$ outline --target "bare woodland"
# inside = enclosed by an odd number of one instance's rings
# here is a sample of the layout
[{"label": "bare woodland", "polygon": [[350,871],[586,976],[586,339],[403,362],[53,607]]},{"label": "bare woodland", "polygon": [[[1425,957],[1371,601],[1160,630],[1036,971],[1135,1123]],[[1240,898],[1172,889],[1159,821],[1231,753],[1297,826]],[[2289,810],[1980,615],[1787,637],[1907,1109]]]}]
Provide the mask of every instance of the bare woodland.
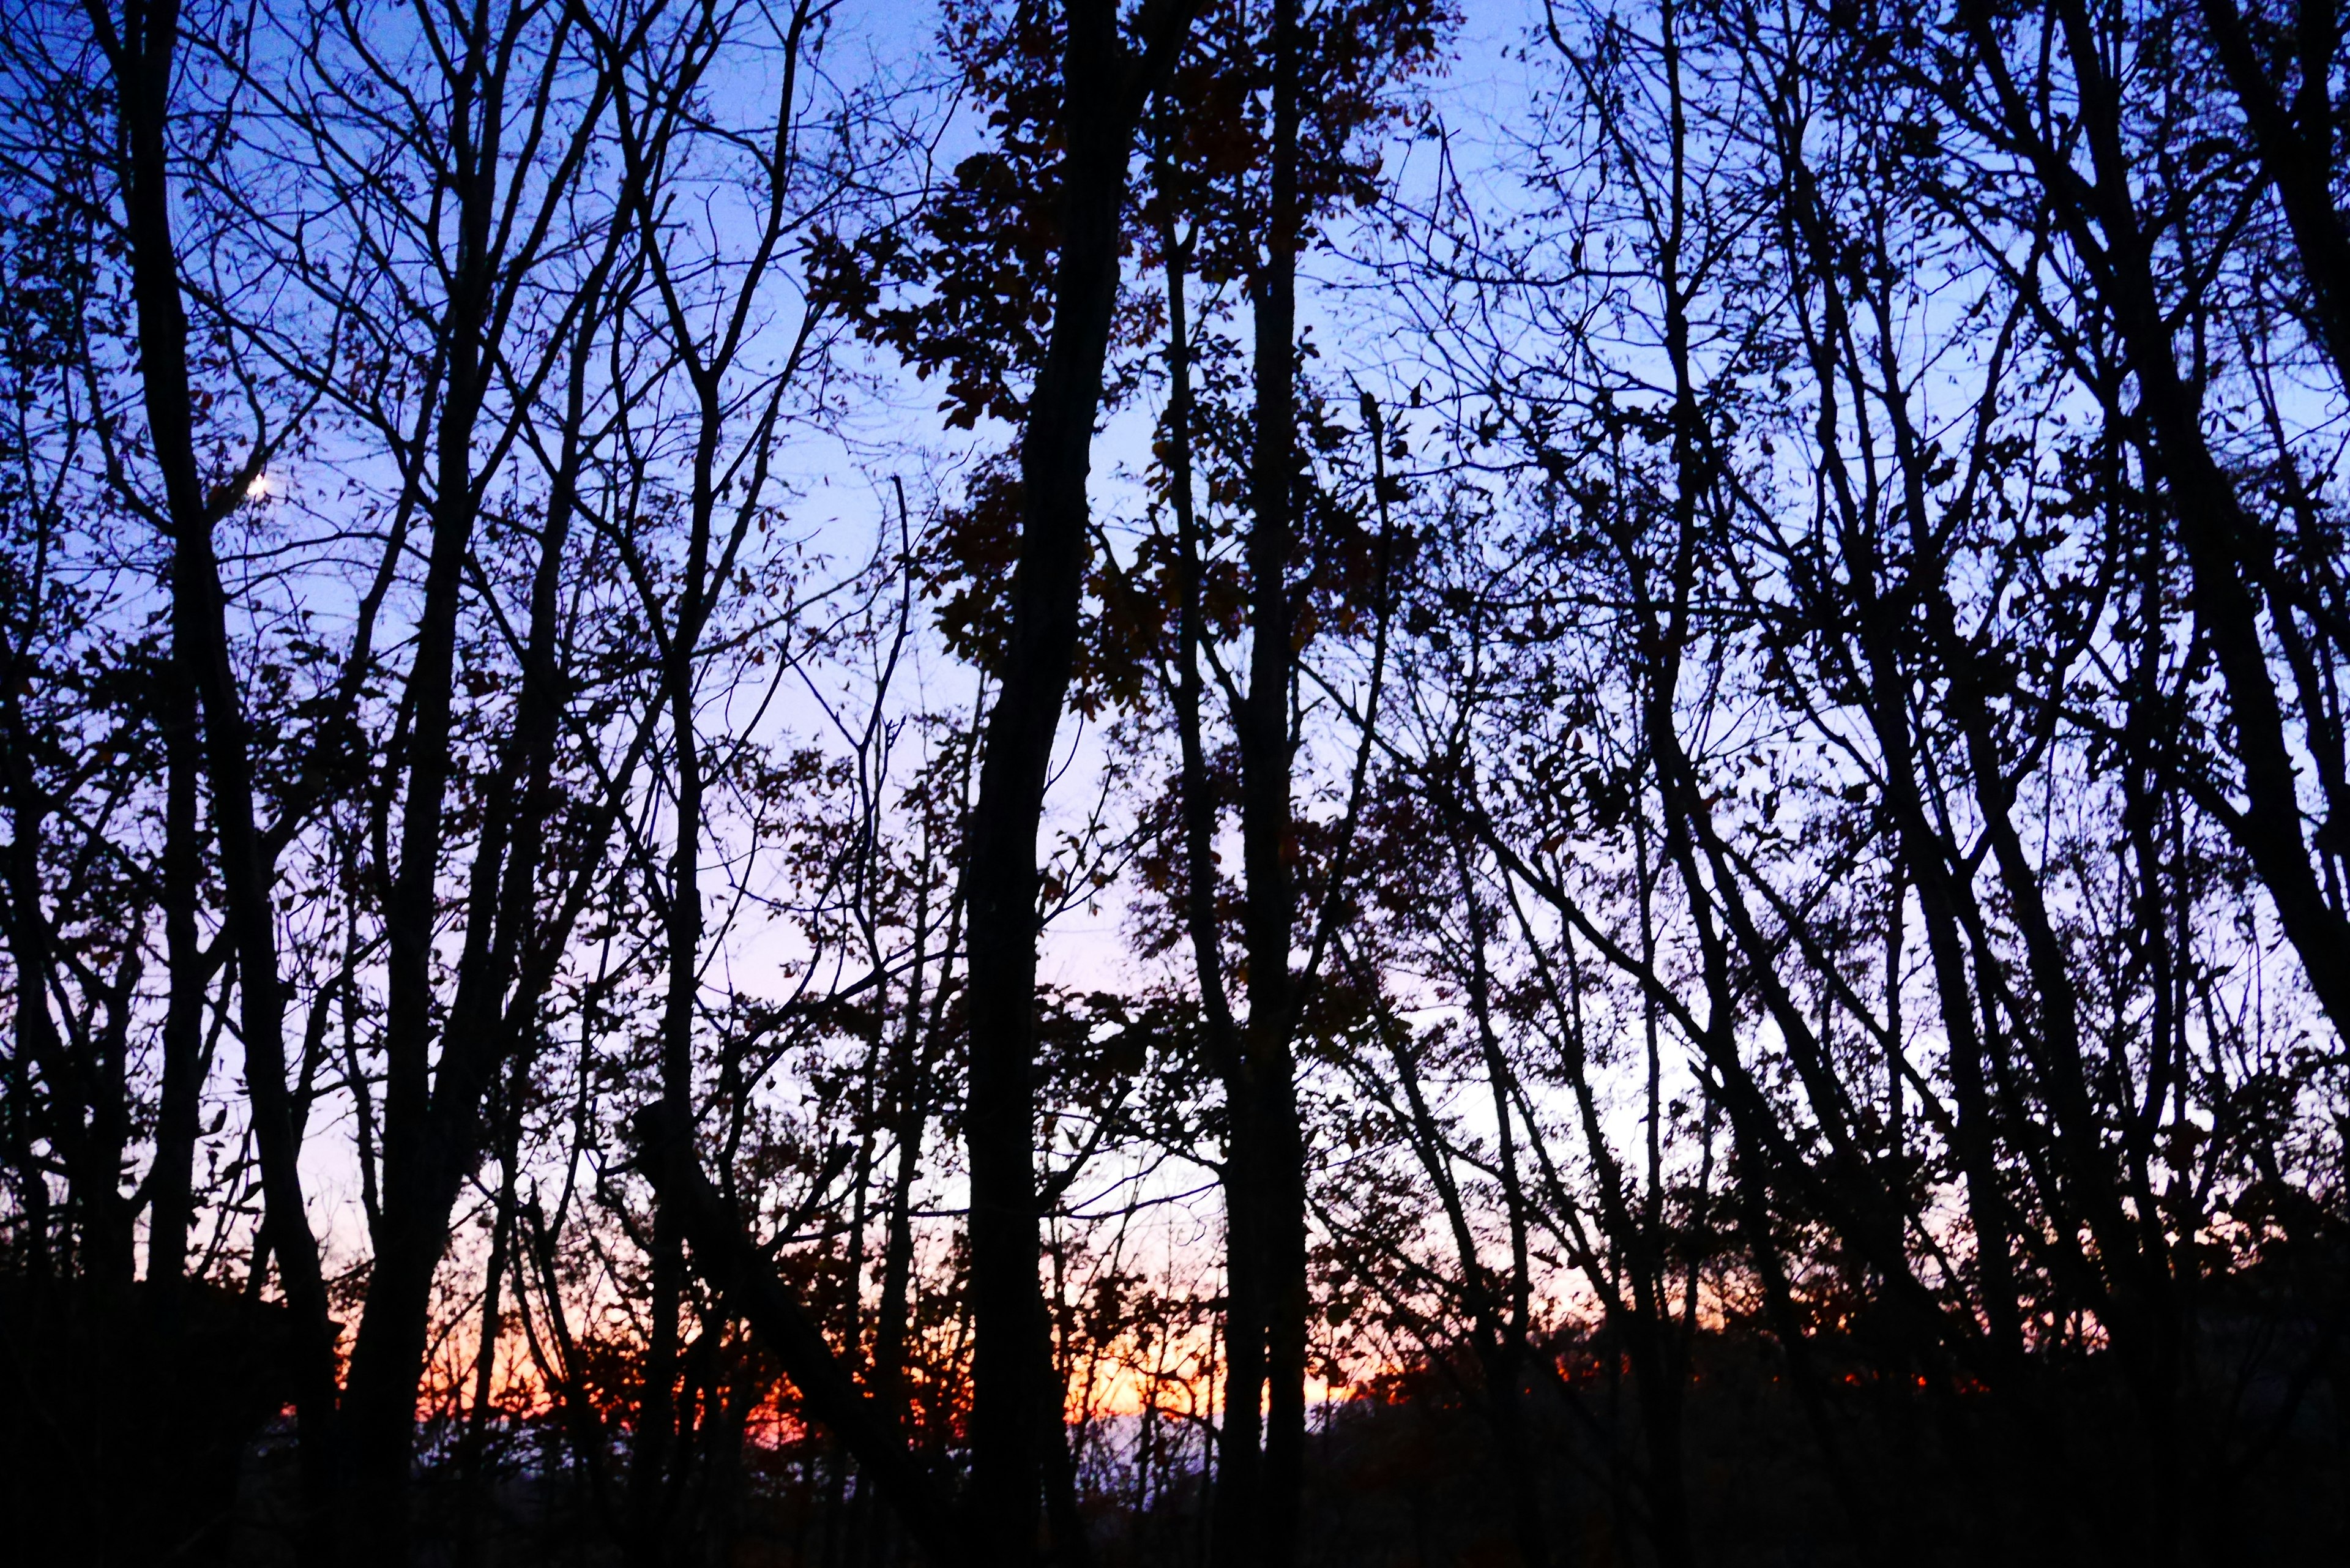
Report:
[{"label": "bare woodland", "polygon": [[0,1542],[27,1563],[350,1564],[1131,1565],[2331,1563],[2350,1539],[2350,26],[2330,0],[948,0],[935,12],[836,0],[5,0],[0,66]]}]

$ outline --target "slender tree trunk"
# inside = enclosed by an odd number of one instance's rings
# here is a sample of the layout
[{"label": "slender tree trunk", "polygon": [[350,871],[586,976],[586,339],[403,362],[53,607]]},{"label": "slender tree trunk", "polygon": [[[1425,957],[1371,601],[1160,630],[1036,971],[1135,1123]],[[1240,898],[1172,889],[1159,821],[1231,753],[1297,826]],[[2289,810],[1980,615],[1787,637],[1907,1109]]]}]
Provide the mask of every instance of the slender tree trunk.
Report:
[{"label": "slender tree trunk", "polygon": [[135,1275],[137,1200],[123,1190],[123,1167],[130,1140],[131,1106],[129,1078],[130,1034],[133,1002],[144,957],[141,943],[128,943],[111,984],[101,994],[99,1024],[88,1037],[91,1057],[87,1073],[88,1119],[82,1159],[88,1193],[83,1221],[85,1242],[84,1274],[119,1300]]},{"label": "slender tree trunk", "polygon": [[1550,1555],[1523,1396],[1523,1383],[1531,1352],[1529,1340],[1532,1303],[1531,1260],[1527,1202],[1522,1181],[1513,1114],[1511,1075],[1492,1018],[1486,918],[1471,869],[1465,846],[1457,846],[1455,857],[1468,929],[1471,1011],[1488,1081],[1496,1128],[1498,1162],[1510,1231],[1511,1270],[1505,1310],[1496,1311],[1486,1389],[1510,1496],[1517,1543],[1525,1568],[1547,1568]]},{"label": "slender tree trunk", "polygon": [[1160,115],[1155,166],[1159,190],[1159,244],[1165,270],[1169,322],[1168,480],[1178,528],[1179,613],[1177,661],[1172,696],[1180,746],[1186,924],[1213,1062],[1224,1092],[1227,1120],[1224,1159],[1219,1174],[1226,1214],[1223,1371],[1212,1505],[1212,1542],[1221,1560],[1245,1552],[1254,1532],[1261,1467],[1261,1407],[1264,1371],[1264,1287],[1256,1221],[1258,1096],[1232,1014],[1223,971],[1222,936],[1216,910],[1216,809],[1208,775],[1202,728],[1202,568],[1193,478],[1191,354],[1188,302],[1189,256],[1175,223],[1180,201],[1180,171],[1172,160],[1171,111]]},{"label": "slender tree trunk", "polygon": [[296,1400],[300,1418],[306,1553],[316,1560],[331,1552],[324,1532],[335,1483],[338,1394],[328,1304],[316,1241],[309,1229],[298,1167],[301,1137],[287,1092],[283,999],[272,898],[275,873],[256,825],[249,733],[230,654],[213,529],[239,494],[207,495],[197,460],[186,319],[170,205],[167,127],[177,42],[177,0],[126,0],[119,18],[92,0],[87,7],[113,74],[122,135],[119,156],[144,408],[154,462],[161,472],[172,541],[172,640],[196,679],[230,933],[238,959],[241,1039],[263,1186],[265,1238],[297,1325]]},{"label": "slender tree trunk", "polygon": [[[484,1143],[484,1097],[529,1029],[541,975],[521,966],[533,921],[549,793],[546,784],[562,700],[556,661],[561,617],[556,592],[563,550],[575,509],[587,356],[636,185],[625,184],[601,249],[550,342],[573,344],[561,452],[534,581],[522,685],[483,807],[483,828],[465,891],[465,935],[435,1064],[433,948],[444,867],[460,615],[482,503],[476,444],[490,389],[504,368],[512,289],[543,236],[518,241],[503,225],[513,200],[512,166],[542,153],[543,111],[521,147],[508,146],[509,88],[521,82],[546,109],[551,65],[534,82],[517,67],[520,15],[466,16],[442,70],[447,86],[453,239],[446,302],[434,322],[446,364],[432,455],[431,535],[407,691],[410,718],[398,867],[386,903],[386,1012],[380,1211],[374,1263],[348,1376],[356,1545],[361,1558],[395,1563],[405,1555],[416,1385],[425,1359],[432,1280],[446,1251],[453,1204]],[[574,128],[567,149],[548,161],[556,190],[571,180],[588,131]],[[599,123],[611,86],[599,80],[579,114],[582,128]],[[565,57],[561,34],[544,47],[546,62]]]},{"label": "slender tree trunk", "polygon": [[[1088,549],[1090,451],[1115,302],[1131,141],[1149,81],[1119,45],[1118,7],[1109,0],[1070,0],[1062,80],[1064,164],[1053,327],[1020,442],[1024,525],[1011,587],[1012,619],[998,695],[991,711],[968,843],[970,1075],[966,1123],[970,1166],[971,1293],[975,1333],[972,1433],[974,1525],[979,1539],[1006,1565],[1034,1560],[1050,1443],[1061,1443],[1061,1398],[1040,1279],[1034,1091],[1038,871],[1035,848],[1055,737],[1072,669]],[[1148,55],[1163,67],[1165,37],[1180,33],[1189,13],[1180,6],[1158,13]],[[1055,1543],[1065,1559],[1083,1551],[1076,1540]]]},{"label": "slender tree trunk", "polygon": [[[5,700],[5,750],[0,758],[11,822],[5,854],[6,938],[15,973],[15,1049],[17,1061],[50,1085],[48,1141],[68,1167],[68,1202],[60,1234],[51,1237],[45,1224],[34,1239],[37,1274],[66,1273],[74,1251],[73,1231],[78,1214],[87,1208],[89,1179],[79,1114],[81,1074],[68,1062],[49,995],[56,951],[40,863],[40,847],[46,838],[50,809],[33,775],[25,723],[18,703],[11,697]],[[47,1173],[36,1165],[32,1179],[47,1192]]]},{"label": "slender tree trunk", "polygon": [[1274,130],[1268,247],[1254,302],[1255,432],[1252,468],[1253,524],[1246,550],[1252,587],[1250,683],[1239,725],[1250,1012],[1243,1044],[1253,1085],[1253,1116],[1234,1123],[1257,1147],[1235,1163],[1253,1218],[1234,1245],[1253,1249],[1261,1279],[1267,1396],[1261,1486],[1252,1541],[1231,1545],[1268,1568],[1284,1568],[1295,1556],[1303,1478],[1306,1319],[1305,1149],[1298,1117],[1291,1038],[1297,1019],[1291,964],[1295,913],[1292,872],[1290,700],[1295,663],[1288,574],[1295,529],[1295,274],[1299,237],[1296,0],[1275,0],[1273,23]]},{"label": "slender tree trunk", "polygon": [[927,897],[917,914],[913,953],[896,1079],[891,1090],[897,1147],[885,1227],[882,1275],[877,1314],[873,1366],[875,1393],[910,1438],[910,1391],[906,1381],[913,1255],[912,1205],[932,1103],[930,1088],[931,1044],[941,1034],[948,990],[946,971],[959,942],[959,900],[949,911],[944,945],[939,956],[941,976],[931,995],[927,1018],[923,989],[931,927]]},{"label": "slender tree trunk", "polygon": [[458,1468],[462,1513],[457,1548],[461,1566],[480,1561],[490,1484],[486,1454],[497,1352],[503,1330],[503,1283],[510,1262],[516,1216],[516,1183],[523,1113],[529,1076],[519,1060],[508,1075],[497,1150],[500,1175],[493,1220],[492,1245],[484,1274],[471,1398],[466,1413]]},{"label": "slender tree trunk", "polygon": [[175,1286],[186,1272],[189,1234],[193,1217],[193,1158],[200,1116],[201,1027],[208,976],[199,933],[197,904],[201,877],[198,813],[199,739],[196,728],[194,682],[189,665],[192,649],[174,646],[169,661],[170,711],[163,725],[166,756],[166,801],[161,885],[169,990],[161,1042],[163,1056],[153,1164],[151,1171],[147,1277],[151,1283]]}]

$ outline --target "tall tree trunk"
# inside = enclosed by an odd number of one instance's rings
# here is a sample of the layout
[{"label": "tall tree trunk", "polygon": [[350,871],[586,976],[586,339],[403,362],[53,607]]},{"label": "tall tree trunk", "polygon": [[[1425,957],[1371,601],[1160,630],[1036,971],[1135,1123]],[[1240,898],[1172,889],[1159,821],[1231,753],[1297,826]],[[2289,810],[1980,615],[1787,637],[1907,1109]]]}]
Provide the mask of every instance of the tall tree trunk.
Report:
[{"label": "tall tree trunk", "polygon": [[[675,755],[674,839],[667,894],[668,978],[660,1039],[660,1069],[662,1101],[677,1127],[693,1127],[691,1047],[693,1015],[700,984],[699,950],[702,929],[698,867],[703,786],[693,694],[694,645],[706,565],[707,509],[698,504],[694,556],[678,627],[672,634],[664,681]],[[680,1348],[678,1322],[685,1281],[681,1231],[671,1204],[663,1201],[655,1208],[650,1339],[646,1355],[630,1476],[632,1550],[635,1560],[650,1568],[663,1557],[669,1458],[676,1423],[673,1397]],[[703,447],[712,436],[705,424]]]},{"label": "tall tree trunk", "polygon": [[882,1269],[876,1320],[873,1373],[875,1394],[910,1436],[911,1394],[906,1383],[914,1244],[913,1200],[932,1103],[931,1085],[933,1044],[941,1033],[950,989],[946,971],[960,941],[961,900],[951,900],[942,948],[938,957],[941,976],[926,1002],[923,991],[931,929],[930,900],[924,895],[918,909],[899,1059],[890,1093],[897,1148],[885,1224]]},{"label": "tall tree trunk", "polygon": [[197,921],[201,867],[198,815],[199,738],[196,731],[194,682],[187,649],[174,646],[168,664],[171,706],[163,723],[166,755],[166,800],[161,887],[168,975],[166,1012],[161,1033],[162,1067],[153,1163],[151,1169],[147,1278],[152,1284],[175,1285],[186,1272],[189,1232],[193,1220],[193,1158],[199,1122],[201,1028],[207,978]]},{"label": "tall tree trunk", "polygon": [[[0,699],[0,781],[11,818],[5,865],[5,936],[15,974],[15,1056],[21,1071],[36,1072],[49,1086],[47,1137],[54,1151],[62,1156],[68,1176],[68,1204],[61,1234],[52,1236],[46,1222],[32,1237],[36,1276],[67,1273],[73,1249],[73,1221],[86,1197],[88,1180],[79,1109],[81,1075],[68,1059],[49,993],[55,962],[55,944],[39,858],[52,811],[34,775],[27,732],[20,703],[12,695]],[[35,1162],[29,1178],[47,1196],[47,1172]],[[5,672],[13,681],[26,679],[14,669]]]},{"label": "tall tree trunk", "polygon": [[[450,775],[458,619],[477,508],[472,448],[489,370],[484,360],[491,222],[495,195],[498,115],[482,116],[490,145],[461,161],[457,174],[458,249],[442,333],[447,379],[438,431],[431,537],[408,691],[411,716],[397,870],[387,903],[386,1015],[382,1153],[382,1223],[349,1376],[350,1460],[359,1500],[357,1542],[364,1557],[390,1563],[404,1559],[416,1383],[426,1354],[431,1283],[446,1247],[447,1216],[458,1185],[452,1176],[474,1153],[460,1128],[479,1118],[459,1115],[450,1073],[456,1053],[446,1049],[437,1094],[432,1062],[434,929],[439,908],[446,791]],[[452,116],[470,133],[474,81],[463,75]]]},{"label": "tall tree trunk", "polygon": [[[1141,21],[1146,53],[1139,62],[1121,45],[1115,0],[1069,0],[1062,80],[1063,178],[1053,326],[1022,435],[1023,530],[1011,587],[1013,612],[998,694],[990,714],[968,845],[970,1078],[966,1124],[971,1170],[969,1230],[973,1322],[972,1481],[977,1536],[1006,1565],[1035,1558],[1046,1443],[1061,1444],[1061,1397],[1039,1272],[1038,1196],[1035,1167],[1035,998],[1038,876],[1035,845],[1053,745],[1074,659],[1090,530],[1087,483],[1119,274],[1121,227],[1133,134],[1151,85],[1189,22],[1187,4],[1153,5]],[[1075,1540],[1055,1542],[1065,1559],[1083,1551]]]},{"label": "tall tree trunk", "polygon": [[206,493],[197,456],[186,318],[170,206],[167,128],[177,42],[177,0],[125,0],[119,18],[96,0],[86,6],[114,79],[121,132],[118,173],[123,201],[144,408],[153,460],[161,473],[172,544],[172,619],[175,653],[192,672],[201,711],[230,935],[237,956],[241,1037],[263,1188],[265,1240],[296,1324],[295,1397],[299,1416],[307,1553],[316,1559],[330,1550],[323,1536],[335,1482],[338,1393],[328,1305],[315,1238],[309,1229],[298,1166],[301,1139],[286,1083],[283,998],[272,898],[275,872],[256,824],[249,732],[231,659],[213,530],[244,488],[234,478],[216,497]]},{"label": "tall tree trunk", "polygon": [[[386,1563],[404,1559],[417,1383],[424,1363],[432,1282],[448,1244],[451,1215],[463,1185],[484,1149],[484,1100],[502,1067],[528,1034],[543,964],[523,965],[533,927],[537,872],[551,796],[545,785],[560,711],[558,576],[577,502],[586,358],[625,224],[608,222],[601,248],[536,358],[513,365],[514,293],[546,244],[546,213],[570,185],[612,90],[598,78],[561,140],[547,139],[548,109],[574,18],[568,12],[534,57],[524,48],[530,11],[467,13],[440,65],[445,93],[454,254],[446,260],[447,296],[433,321],[444,369],[432,449],[431,536],[407,691],[410,721],[398,865],[386,903],[386,1012],[380,1217],[367,1302],[351,1357],[348,1397],[356,1554]],[[568,342],[571,371],[558,464],[535,574],[521,689],[483,802],[481,835],[464,891],[465,935],[435,1063],[433,950],[446,855],[445,810],[452,767],[459,626],[485,479],[501,460],[476,452],[492,386],[519,368],[529,377],[525,399],[552,372]],[[544,167],[539,223],[524,233],[513,223],[521,169]],[[494,453],[510,447],[518,429],[511,419],[491,429]],[[615,203],[624,218],[638,188],[628,182]]]},{"label": "tall tree trunk", "polygon": [[[1291,952],[1294,938],[1291,698],[1295,662],[1288,573],[1296,533],[1295,278],[1299,237],[1296,0],[1276,0],[1273,24],[1273,139],[1269,234],[1254,304],[1255,431],[1252,467],[1253,523],[1246,550],[1252,588],[1250,684],[1237,730],[1241,763],[1249,1015],[1243,1043],[1253,1105],[1233,1129],[1255,1146],[1235,1162],[1251,1218],[1234,1247],[1253,1250],[1263,1318],[1265,1403],[1263,1465],[1252,1540],[1231,1542],[1231,1550],[1274,1568],[1294,1560],[1303,1475],[1306,1314],[1305,1152],[1297,1112],[1292,1037],[1296,1020]],[[1235,1337],[1232,1359],[1240,1368],[1243,1348]]]},{"label": "tall tree trunk", "polygon": [[1491,976],[1487,958],[1488,922],[1471,869],[1466,846],[1455,844],[1455,859],[1467,927],[1471,1008],[1495,1118],[1498,1164],[1510,1231],[1511,1263],[1506,1306],[1493,1303],[1494,1329],[1487,1338],[1486,1393],[1511,1500],[1514,1532],[1525,1568],[1547,1568],[1550,1555],[1523,1386],[1531,1357],[1532,1275],[1527,1199],[1523,1185],[1513,1103],[1514,1085],[1492,1017]]},{"label": "tall tree trunk", "polygon": [[1187,929],[1212,1061],[1225,1094],[1227,1128],[1220,1180],[1226,1207],[1224,1345],[1212,1517],[1218,1552],[1240,1552],[1251,1538],[1258,1504],[1264,1335],[1263,1288],[1253,1196],[1260,1188],[1251,1172],[1259,1140],[1254,1130],[1258,1104],[1226,988],[1221,929],[1216,911],[1216,807],[1207,770],[1202,726],[1204,618],[1201,550],[1193,480],[1193,397],[1188,296],[1189,254],[1175,220],[1183,195],[1173,151],[1172,112],[1162,112],[1156,137],[1155,171],[1159,195],[1159,245],[1166,275],[1169,391],[1167,423],[1169,489],[1177,523],[1178,650],[1171,700],[1177,721]]},{"label": "tall tree trunk", "polygon": [[485,1268],[471,1394],[459,1453],[460,1516],[456,1551],[461,1568],[481,1560],[484,1515],[489,1506],[486,1455],[496,1361],[503,1327],[503,1288],[516,1222],[516,1181],[523,1113],[528,1088],[528,1073],[518,1059],[506,1080],[497,1149],[500,1175],[494,1208],[492,1242]]}]

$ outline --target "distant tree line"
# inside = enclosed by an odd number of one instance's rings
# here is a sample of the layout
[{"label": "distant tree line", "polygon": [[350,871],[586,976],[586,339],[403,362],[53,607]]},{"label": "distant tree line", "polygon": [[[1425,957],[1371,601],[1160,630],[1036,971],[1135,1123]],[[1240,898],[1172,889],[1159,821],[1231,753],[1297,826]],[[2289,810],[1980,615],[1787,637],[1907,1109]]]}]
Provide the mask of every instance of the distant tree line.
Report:
[{"label": "distant tree line", "polygon": [[0,23],[0,1499],[39,1550],[85,1562],[969,1563],[2334,1562],[2350,1543],[2350,40],[2331,0],[1960,0],[1947,10],[1855,0],[1550,0],[1519,16],[1422,0],[951,0],[920,26],[838,0],[10,1]]}]

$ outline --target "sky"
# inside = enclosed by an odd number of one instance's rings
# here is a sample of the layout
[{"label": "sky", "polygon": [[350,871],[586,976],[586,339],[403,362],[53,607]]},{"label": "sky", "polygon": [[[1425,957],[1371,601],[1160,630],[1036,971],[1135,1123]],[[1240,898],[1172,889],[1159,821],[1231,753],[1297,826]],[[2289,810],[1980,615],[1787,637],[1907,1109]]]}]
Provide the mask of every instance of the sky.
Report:
[{"label": "sky", "polygon": [[[1011,444],[1013,431],[988,424],[969,434],[943,428],[933,391],[879,355],[851,353],[859,380],[843,419],[793,429],[777,458],[792,535],[810,553],[810,582],[849,573],[895,534],[895,484],[902,482],[920,528],[924,514],[952,502],[975,460]],[[1540,6],[1483,0],[1467,5],[1451,66],[1422,85],[1430,113],[1399,129],[1386,165],[1406,192],[1425,192],[1441,146],[1455,178],[1506,202],[1512,178],[1502,169],[1516,123],[1544,67],[1520,47],[1540,22]],[[837,90],[877,80],[905,88],[897,109],[921,128],[941,174],[983,140],[985,129],[941,82],[934,7],[845,1],[835,13],[820,65]],[[1357,236],[1334,224],[1337,250],[1313,257],[1301,288],[1301,325],[1319,347],[1318,374],[1371,388],[1411,433],[1404,390],[1424,373],[1412,363],[1399,302],[1384,298],[1346,252]],[[1055,920],[1040,940],[1040,981],[1074,991],[1126,990],[1168,978],[1129,951],[1124,888],[1113,888],[1095,907],[1074,909]],[[736,691],[703,716],[708,730],[754,722],[769,739],[819,736],[831,727],[826,701],[857,718],[870,697],[860,671],[819,665],[777,671],[778,691]],[[305,1153],[305,1179],[332,1261],[348,1264],[367,1251],[348,1102],[329,1095],[317,1111]],[[1160,391],[1155,385],[1107,421],[1095,445],[1093,494],[1097,514],[1114,542],[1130,540]],[[784,923],[748,919],[723,934],[710,960],[711,981],[754,994],[784,994],[806,943]],[[1041,837],[1045,845],[1084,819],[1106,758],[1102,729],[1071,715],[1062,726],[1062,764]],[[900,710],[970,707],[976,695],[972,674],[918,636],[893,702]],[[328,455],[271,476],[274,504],[290,499],[330,512],[336,486],[349,476]],[[1212,1195],[1165,1210],[1156,1245],[1191,1249],[1213,1231]],[[762,54],[733,62],[718,90],[754,106],[773,100],[775,62]],[[1198,1190],[1210,1173],[1173,1165],[1149,1179],[1159,1195]],[[723,827],[704,863],[735,857],[753,846],[725,841]],[[1421,1021],[1433,1023],[1452,1010],[1431,998]],[[1115,1185],[1107,1172],[1087,1185],[1104,1196]],[[951,1181],[936,1196],[955,1201]]]}]

